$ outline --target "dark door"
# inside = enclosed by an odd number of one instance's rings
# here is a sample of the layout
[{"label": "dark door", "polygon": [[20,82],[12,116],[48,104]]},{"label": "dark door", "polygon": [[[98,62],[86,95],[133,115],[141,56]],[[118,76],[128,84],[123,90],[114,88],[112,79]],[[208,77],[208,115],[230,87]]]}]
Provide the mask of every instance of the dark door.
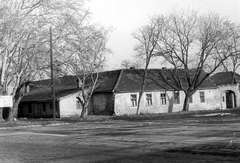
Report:
[{"label": "dark door", "polygon": [[227,108],[231,108],[236,107],[235,98],[235,93],[232,91],[226,91],[226,106]]}]

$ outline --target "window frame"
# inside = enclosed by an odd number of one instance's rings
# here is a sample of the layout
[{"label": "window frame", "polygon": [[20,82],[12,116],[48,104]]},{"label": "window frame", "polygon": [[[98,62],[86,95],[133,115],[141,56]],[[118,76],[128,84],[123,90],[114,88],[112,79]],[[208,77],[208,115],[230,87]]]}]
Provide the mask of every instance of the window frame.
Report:
[{"label": "window frame", "polygon": [[148,106],[152,106],[153,104],[152,93],[146,93],[146,105]]},{"label": "window frame", "polygon": [[[130,94],[130,97],[131,107],[137,107],[138,102],[137,101],[137,94]],[[135,96],[135,97],[134,98],[134,96]]]},{"label": "window frame", "polygon": [[[161,105],[167,105],[166,94],[166,92],[162,92],[160,93]],[[164,96],[165,97],[162,96],[163,94]]]}]

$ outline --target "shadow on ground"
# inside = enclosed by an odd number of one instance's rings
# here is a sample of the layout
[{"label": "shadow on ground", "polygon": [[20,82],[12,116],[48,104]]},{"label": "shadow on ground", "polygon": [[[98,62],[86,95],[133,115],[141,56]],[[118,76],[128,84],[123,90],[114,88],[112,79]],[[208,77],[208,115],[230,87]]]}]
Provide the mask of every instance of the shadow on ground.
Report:
[{"label": "shadow on ground", "polygon": [[240,162],[240,144],[230,145],[232,144],[204,144],[200,145],[197,145],[185,147],[169,149],[145,154],[130,156],[123,157],[125,156],[123,156],[108,160],[100,161],[95,162],[98,163],[123,163],[121,162],[128,163],[157,163],[162,162],[166,163],[170,162],[179,163],[185,162],[184,163],[190,162],[188,163],[195,162],[193,163],[210,162]]}]

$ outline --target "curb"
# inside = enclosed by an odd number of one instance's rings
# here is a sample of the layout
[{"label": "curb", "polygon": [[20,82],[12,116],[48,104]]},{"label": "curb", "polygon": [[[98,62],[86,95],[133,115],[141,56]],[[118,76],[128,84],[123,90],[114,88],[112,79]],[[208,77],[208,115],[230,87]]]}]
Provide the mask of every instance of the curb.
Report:
[{"label": "curb", "polygon": [[[38,127],[42,127],[46,126],[44,127],[57,126],[71,125],[76,124],[84,124],[89,123],[87,124],[95,123],[93,124],[102,123],[106,123],[112,121],[112,120],[105,120],[107,121],[103,121],[87,122],[88,121],[80,122],[71,122],[55,123],[44,125],[32,125],[18,126],[4,127],[0,127],[0,130],[14,129],[25,128]],[[120,121],[118,120],[113,120],[115,121]]]}]

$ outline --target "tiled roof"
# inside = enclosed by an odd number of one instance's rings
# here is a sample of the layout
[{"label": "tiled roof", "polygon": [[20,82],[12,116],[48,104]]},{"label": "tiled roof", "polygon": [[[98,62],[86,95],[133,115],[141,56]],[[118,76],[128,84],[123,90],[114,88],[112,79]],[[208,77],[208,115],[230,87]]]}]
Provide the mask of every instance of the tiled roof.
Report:
[{"label": "tiled roof", "polygon": [[109,71],[101,72],[99,75],[99,86],[96,88],[94,92],[111,92],[113,91],[115,86],[117,82],[119,77],[122,70],[112,70],[114,71]]},{"label": "tiled roof", "polygon": [[[30,92],[26,93],[23,98],[21,102],[32,101],[51,101],[52,99],[51,81],[52,80],[48,79],[47,80],[43,80],[35,81],[30,82]],[[58,99],[67,95],[80,91],[80,90],[77,86],[77,77],[75,76],[66,76],[55,79],[54,78],[55,86],[55,91],[56,99]],[[121,70],[116,70],[114,71],[107,71],[99,73],[99,85],[95,90],[95,92],[112,92],[113,89],[116,84],[116,82],[118,79],[119,74]]]},{"label": "tiled roof", "polygon": [[[54,79],[55,86],[56,90],[71,89],[77,88],[77,77],[75,76],[73,76],[69,75],[71,76],[66,76]],[[42,88],[50,88],[51,86],[51,79],[45,79],[47,80],[31,81],[30,84],[30,90],[32,90]]]},{"label": "tiled roof", "polygon": [[[145,91],[160,90],[173,90],[177,88],[176,86],[177,80],[175,74],[174,76],[172,72],[173,70],[171,69],[149,69],[147,73],[149,75],[147,75]],[[129,92],[138,91],[141,89],[142,79],[144,71],[143,69],[124,69],[122,73],[118,84],[115,89],[116,92]],[[188,87],[188,84],[185,75],[184,70],[177,70],[176,75],[177,73],[181,81],[184,88]],[[200,85],[199,89],[209,88],[216,88],[216,85],[208,78]],[[194,77],[195,71],[196,70],[191,70],[190,74],[194,74],[190,76]],[[162,77],[164,77],[166,81],[164,81]],[[169,84],[165,83],[168,82]]]},{"label": "tiled roof", "polygon": [[[41,102],[42,101],[51,101],[52,99],[52,92],[51,88],[46,88],[42,89],[38,89],[31,91],[24,95],[23,99],[21,100],[22,102],[33,101]],[[62,97],[64,97],[73,93],[75,93],[81,90],[77,89],[68,89],[66,90],[56,90],[55,93],[55,99],[57,100]]]},{"label": "tiled roof", "polygon": [[[23,98],[22,101],[22,102],[27,101],[51,101],[52,99],[51,80],[49,79],[45,80],[33,81],[30,82],[30,92],[26,93]],[[55,85],[55,95],[56,99],[58,99],[65,96],[76,92],[80,90],[77,87],[77,80],[76,76],[65,76],[60,78],[54,79]]]},{"label": "tiled roof", "polygon": [[[107,92],[135,92],[141,90],[142,79],[144,71],[143,69],[123,69],[119,70],[107,71],[99,73],[99,77],[98,86],[95,90],[94,93]],[[173,74],[171,69],[149,69],[148,72],[147,80],[146,84],[145,91],[168,90],[175,90],[170,85],[163,81],[163,79],[159,72],[165,77],[163,78],[172,85],[176,85],[176,82],[173,81],[177,79],[171,74]],[[22,101],[49,101],[52,99],[51,86],[51,80],[50,79],[46,80],[36,81],[31,82],[30,92],[23,96]],[[65,76],[55,80],[56,90],[56,99],[67,95],[79,91],[79,88],[77,88],[77,80],[76,76]],[[211,79],[207,78],[200,86],[199,89],[216,88],[216,86]],[[185,75],[183,70],[179,70],[175,73],[180,77],[183,87],[188,87]],[[193,70],[189,73],[194,75],[195,71]]]},{"label": "tiled roof", "polygon": [[236,73],[232,74],[234,73],[231,71],[227,72],[221,72],[217,73],[212,76],[211,75],[211,79],[217,84],[215,85],[223,85],[232,84],[231,82],[231,78],[234,77],[233,84],[240,83],[240,75]]}]

